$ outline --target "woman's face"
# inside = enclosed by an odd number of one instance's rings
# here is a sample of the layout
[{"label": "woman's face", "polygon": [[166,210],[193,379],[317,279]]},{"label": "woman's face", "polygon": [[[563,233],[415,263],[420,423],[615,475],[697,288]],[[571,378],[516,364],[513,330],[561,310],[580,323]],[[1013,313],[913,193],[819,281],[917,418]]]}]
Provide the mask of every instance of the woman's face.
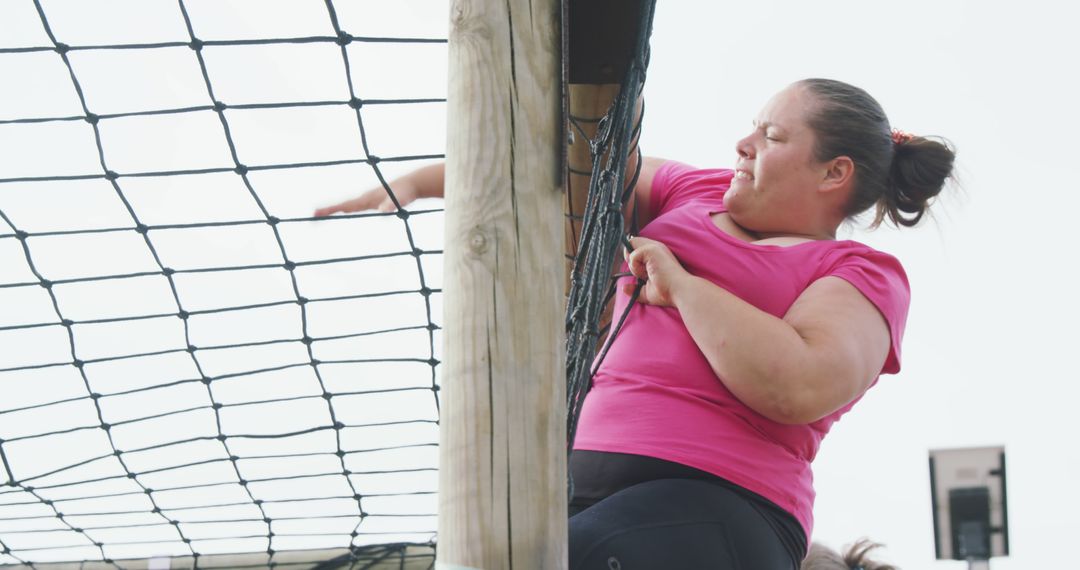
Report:
[{"label": "woman's face", "polygon": [[754,121],[754,130],[736,144],[736,149],[739,156],[736,166],[736,174],[724,198],[724,203],[734,221],[748,230],[759,232],[798,232],[800,220],[807,219],[808,208],[813,207],[813,197],[826,172],[825,166],[814,159],[813,152],[815,138],[805,119],[813,103],[812,95],[799,85],[793,85],[780,92],[769,101]]}]

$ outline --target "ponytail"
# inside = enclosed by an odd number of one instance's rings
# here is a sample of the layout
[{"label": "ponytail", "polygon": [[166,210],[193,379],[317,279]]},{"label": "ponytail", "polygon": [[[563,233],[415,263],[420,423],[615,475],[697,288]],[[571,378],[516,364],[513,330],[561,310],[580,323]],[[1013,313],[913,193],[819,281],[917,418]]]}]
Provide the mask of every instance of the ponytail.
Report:
[{"label": "ponytail", "polygon": [[897,226],[912,227],[920,221],[932,201],[942,190],[947,180],[951,179],[955,156],[953,148],[946,140],[910,135],[906,137],[895,137],[894,150],[885,191],[876,204],[876,213],[873,226],[878,226],[886,218]]},{"label": "ponytail", "polygon": [[797,82],[817,99],[806,120],[816,138],[814,153],[818,162],[825,162],[839,156],[849,156],[855,165],[855,181],[853,191],[844,214],[850,218],[876,205],[876,215],[871,227],[877,227],[886,219],[899,226],[912,227],[921,220],[933,198],[941,192],[947,180],[951,179],[955,153],[951,145],[943,139],[915,136],[891,129],[886,115],[878,102],[862,89],[840,81],[814,78]]}]

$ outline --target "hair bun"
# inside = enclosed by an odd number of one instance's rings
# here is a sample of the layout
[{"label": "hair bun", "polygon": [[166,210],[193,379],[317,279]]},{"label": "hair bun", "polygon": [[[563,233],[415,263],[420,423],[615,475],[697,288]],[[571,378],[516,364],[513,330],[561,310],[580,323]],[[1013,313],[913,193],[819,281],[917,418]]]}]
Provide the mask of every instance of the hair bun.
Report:
[{"label": "hair bun", "polygon": [[955,157],[953,146],[945,139],[909,135],[902,137],[894,137],[894,155],[889,171],[887,188],[877,206],[876,224],[886,217],[895,224],[908,227],[916,225],[924,215],[932,199],[940,193],[951,176]]}]

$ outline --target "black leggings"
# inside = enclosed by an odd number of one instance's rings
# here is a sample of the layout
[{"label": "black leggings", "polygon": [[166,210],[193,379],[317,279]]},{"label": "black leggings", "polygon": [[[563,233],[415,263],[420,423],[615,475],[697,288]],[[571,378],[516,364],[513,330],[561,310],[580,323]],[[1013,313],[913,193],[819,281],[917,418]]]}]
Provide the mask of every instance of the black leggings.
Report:
[{"label": "black leggings", "polygon": [[797,570],[799,562],[793,559],[762,512],[745,497],[723,485],[708,481],[688,479],[658,479],[637,484],[621,490],[584,509],[572,509],[569,524],[569,550],[570,570],[634,570],[701,569],[734,570]]}]

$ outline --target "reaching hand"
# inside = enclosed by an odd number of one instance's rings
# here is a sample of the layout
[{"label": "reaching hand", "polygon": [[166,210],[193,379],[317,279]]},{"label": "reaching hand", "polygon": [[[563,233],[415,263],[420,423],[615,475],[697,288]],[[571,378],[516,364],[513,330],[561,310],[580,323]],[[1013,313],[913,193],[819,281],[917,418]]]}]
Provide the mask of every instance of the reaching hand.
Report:
[{"label": "reaching hand", "polygon": [[[330,206],[317,209],[314,213],[314,217],[323,217],[339,212],[349,213],[375,209],[388,213],[396,211],[395,205],[386,189],[380,186],[365,192],[358,197]],[[399,204],[403,207],[414,201],[417,197],[417,192],[415,186],[407,182],[392,184],[392,189]]]},{"label": "reaching hand", "polygon": [[[661,306],[673,306],[672,290],[679,280],[690,275],[683,267],[668,247],[661,243],[647,238],[636,237],[629,239],[634,251],[624,254],[632,275],[645,282],[637,302]],[[624,284],[624,291],[631,294],[636,283]]]},{"label": "reaching hand", "polygon": [[[443,163],[436,163],[418,169],[388,183],[399,206],[403,208],[419,198],[441,198],[444,194],[445,167]],[[323,217],[338,212],[348,213],[375,209],[387,213],[395,212],[396,208],[388,190],[380,186],[365,192],[358,197],[335,205],[317,209],[314,213],[314,217]]]}]

